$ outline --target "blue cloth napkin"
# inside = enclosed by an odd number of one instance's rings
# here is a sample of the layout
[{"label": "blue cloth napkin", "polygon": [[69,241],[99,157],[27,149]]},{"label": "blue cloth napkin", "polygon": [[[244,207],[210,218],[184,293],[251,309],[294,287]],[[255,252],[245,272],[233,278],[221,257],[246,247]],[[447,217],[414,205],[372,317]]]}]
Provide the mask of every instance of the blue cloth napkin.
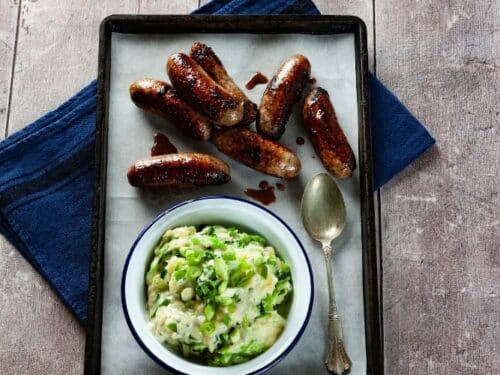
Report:
[{"label": "blue cloth napkin", "polygon": [[[44,277],[80,321],[85,324],[87,309],[88,270],[90,261],[94,150],[95,133],[96,85],[95,80],[56,110],[46,115],[0,143],[0,231]],[[371,77],[371,93],[374,159],[374,186],[378,188],[410,163],[435,142],[425,129],[393,95],[375,78]],[[278,1],[258,0],[215,0],[193,12],[199,14],[320,14],[312,2],[300,0],[282,0]]]},{"label": "blue cloth napkin", "polygon": [[0,143],[0,231],[46,279],[61,298],[82,322],[86,320],[89,259],[91,244],[91,232],[94,140],[95,136],[96,85],[94,81],[66,103]]}]

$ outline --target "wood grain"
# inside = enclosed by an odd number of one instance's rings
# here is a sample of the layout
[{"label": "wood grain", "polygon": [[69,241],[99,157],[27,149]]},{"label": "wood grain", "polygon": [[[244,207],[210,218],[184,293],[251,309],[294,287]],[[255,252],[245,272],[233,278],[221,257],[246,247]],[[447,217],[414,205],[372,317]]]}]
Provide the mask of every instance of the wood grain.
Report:
[{"label": "wood grain", "polygon": [[19,5],[17,0],[0,1],[0,139],[4,139],[10,100],[10,89],[12,73],[13,60],[16,47],[16,32],[17,26]]},{"label": "wood grain", "polygon": [[21,1],[21,7],[19,37],[12,93],[12,107],[10,115],[9,133],[18,130],[41,115],[57,106],[96,77],[96,68],[99,25],[103,17],[111,13],[137,12],[137,1],[104,1],[97,4],[89,0],[84,1],[74,0],[61,2],[54,0],[40,2]]},{"label": "wood grain", "polygon": [[188,14],[197,8],[199,1],[197,0],[172,1],[156,0],[140,0],[139,13],[142,14]]},{"label": "wood grain", "polygon": [[499,290],[500,286],[500,233],[498,185],[499,167],[499,98],[500,78],[499,1],[441,1],[385,0],[376,2],[376,73],[426,125],[437,140],[438,146],[426,154],[382,189],[382,219],[383,225],[385,330],[387,370],[392,374],[498,374],[500,370]]}]

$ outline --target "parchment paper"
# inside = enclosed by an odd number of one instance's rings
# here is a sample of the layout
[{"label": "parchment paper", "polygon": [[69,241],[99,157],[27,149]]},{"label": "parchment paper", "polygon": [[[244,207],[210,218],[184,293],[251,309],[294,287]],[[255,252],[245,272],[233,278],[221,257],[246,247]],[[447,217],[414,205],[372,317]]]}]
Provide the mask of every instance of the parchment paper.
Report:
[{"label": "parchment paper", "polygon": [[[302,338],[290,354],[276,367],[271,370],[270,374],[326,374],[324,360],[328,303],[324,263],[320,245],[309,238],[302,225],[300,215],[300,201],[304,186],[313,175],[324,170],[309,141],[300,121],[300,105],[296,106],[281,142],[296,151],[302,162],[302,173],[294,180],[281,180],[259,173],[232,160],[217,151],[213,145],[192,140],[179,134],[172,125],[137,108],[129,98],[128,87],[135,80],[146,76],[168,81],[165,68],[166,59],[170,54],[180,51],[188,52],[194,41],[205,42],[214,49],[231,75],[241,87],[254,72],[260,71],[270,78],[284,59],[296,53],[303,53],[312,63],[312,76],[317,79],[317,84],[329,92],[340,122],[354,151],[358,156],[358,123],[354,35],[312,35],[290,34],[277,35],[225,34],[135,35],[113,33],[112,40],[110,90],[104,288],[102,343],[102,374],[162,374],[167,373],[144,353],[134,339],[127,326],[121,306],[120,285],[125,258],[134,240],[142,228],[158,214],[176,202],[211,194],[226,194],[246,198],[244,188],[257,188],[260,181],[265,180],[271,184],[284,183],[286,191],[275,190],[277,201],[268,207],[284,219],[298,235],[308,253],[314,271],[315,299],[311,319]],[[127,184],[126,173],[128,166],[138,159],[149,156],[154,133],[164,131],[181,152],[188,151],[208,152],[231,164],[232,180],[229,184],[161,197],[141,192]],[[357,172],[352,178],[338,182],[346,200],[348,220],[344,234],[334,242],[334,272],[337,302],[342,316],[346,346],[353,363],[351,374],[366,374],[366,360],[363,303],[360,202],[359,177]],[[258,85],[252,91],[245,90],[250,98],[258,105],[265,85]],[[307,142],[301,146],[296,144],[296,136],[302,136]]]}]

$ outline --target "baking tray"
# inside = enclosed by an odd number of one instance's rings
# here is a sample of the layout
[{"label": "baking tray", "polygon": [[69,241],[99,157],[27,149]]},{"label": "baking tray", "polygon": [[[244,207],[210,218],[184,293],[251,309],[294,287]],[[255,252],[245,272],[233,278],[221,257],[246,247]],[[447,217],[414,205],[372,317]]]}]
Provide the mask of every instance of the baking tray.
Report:
[{"label": "baking tray", "polygon": [[[330,93],[341,123],[355,151],[358,167],[354,178],[338,182],[346,198],[349,218],[347,231],[333,247],[340,250],[334,258],[338,307],[343,315],[346,344],[354,363],[351,373],[383,374],[383,340],[379,276],[381,271],[380,256],[376,243],[369,108],[366,27],[359,18],[347,16],[211,16],[207,15],[162,16],[113,15],[102,21],[100,32],[96,142],[95,191],[93,223],[93,243],[89,290],[89,303],[85,358],[85,374],[111,373],[115,374],[144,372],[158,374],[165,372],[143,353],[128,330],[113,283],[120,277],[125,256],[140,228],[160,212],[178,201],[213,194],[229,194],[244,197],[243,188],[255,187],[261,179],[274,183],[278,181],[230,161],[233,177],[231,184],[188,192],[161,199],[127,190],[123,161],[147,156],[154,132],[160,130],[168,134],[181,151],[197,150],[214,154],[228,161],[210,145],[204,145],[177,135],[159,120],[141,113],[129,100],[128,107],[123,107],[123,84],[148,75],[168,81],[164,68],[167,55],[181,50],[188,51],[192,42],[200,40],[212,46],[240,87],[251,73],[260,70],[270,77],[281,61],[293,53],[305,52],[312,62],[312,74]],[[270,373],[326,373],[323,363],[327,307],[326,284],[320,249],[306,235],[298,219],[293,217],[292,225],[306,247],[314,269],[316,295],[312,318],[298,346]],[[267,207],[286,219],[292,208],[297,215],[301,191],[311,174],[322,170],[318,160],[313,161],[314,153],[308,141],[300,148],[291,142],[297,135],[306,135],[299,126],[288,126],[282,141],[299,153],[304,167],[301,177],[290,183],[284,193],[277,191],[277,203]],[[133,212],[136,218],[132,226],[121,247],[116,245],[116,227],[126,227],[129,223],[110,226]],[[120,132],[136,132],[135,128],[126,128],[134,121],[143,122],[144,136],[121,138]],[[247,94],[256,102],[264,87],[259,86]],[[110,336],[107,330],[116,320],[118,325]],[[123,364],[113,363],[112,356],[121,359]],[[136,68],[141,74],[128,77]],[[236,56],[247,53],[240,62]]]}]

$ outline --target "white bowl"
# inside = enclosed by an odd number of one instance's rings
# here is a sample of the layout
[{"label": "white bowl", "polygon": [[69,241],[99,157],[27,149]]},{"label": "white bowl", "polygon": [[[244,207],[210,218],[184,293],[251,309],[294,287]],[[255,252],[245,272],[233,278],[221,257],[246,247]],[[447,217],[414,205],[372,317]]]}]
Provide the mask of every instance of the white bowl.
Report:
[{"label": "white bowl", "polygon": [[[310,317],[313,300],[313,281],[311,267],[304,249],[298,238],[286,223],[272,212],[256,204],[239,198],[224,196],[210,196],[181,203],[169,209],[160,215],[140,233],[133,245],[126,260],[122,277],[122,304],[126,320],[133,335],[144,351],[161,366],[174,373],[204,375],[255,374],[262,373],[274,366],[289,353],[301,337]],[[235,226],[262,236],[275,248],[280,256],[290,265],[292,278],[293,290],[291,306],[286,321],[286,326],[278,340],[267,351],[244,363],[227,367],[211,367],[194,363],[171,351],[158,340],[148,328],[145,289],[145,273],[152,257],[153,249],[166,229],[184,225],[199,225],[201,224],[218,224]]]}]

